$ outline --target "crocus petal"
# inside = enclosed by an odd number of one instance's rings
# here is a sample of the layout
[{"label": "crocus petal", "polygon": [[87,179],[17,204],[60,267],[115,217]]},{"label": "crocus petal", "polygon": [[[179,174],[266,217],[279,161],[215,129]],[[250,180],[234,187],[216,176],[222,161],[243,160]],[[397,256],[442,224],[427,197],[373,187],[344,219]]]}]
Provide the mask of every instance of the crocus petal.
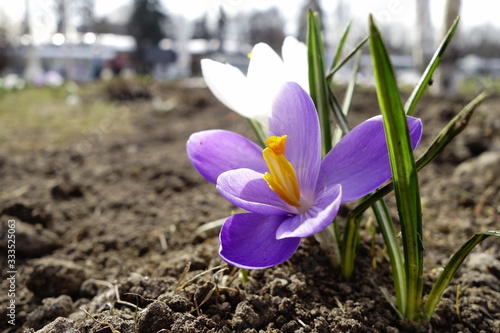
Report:
[{"label": "crocus petal", "polygon": [[[336,184],[342,184],[342,203],[357,199],[369,193],[379,187],[392,176],[390,166],[382,116],[377,116],[369,119],[357,126],[340,141],[335,146],[327,155],[322,162],[320,175],[318,181],[318,188],[324,186],[328,188]],[[407,117],[413,148],[417,146],[420,140],[422,132],[422,123],[418,118]]]},{"label": "crocus petal", "polygon": [[234,215],[228,218],[222,227],[220,235],[220,246],[219,253],[223,260],[236,267],[247,269],[254,269],[265,268],[280,264],[290,258],[297,249],[300,243],[301,238],[290,238],[279,240],[275,237],[277,228],[286,217],[282,216],[270,216],[247,213]]},{"label": "crocus petal", "polygon": [[282,52],[283,60],[285,67],[287,77],[286,78],[287,81],[293,81],[298,83],[305,91],[309,93],[308,61],[307,56],[307,46],[292,36],[289,36],[285,38],[282,48]]},{"label": "crocus petal", "polygon": [[262,157],[262,148],[243,136],[229,131],[221,130],[207,130],[192,134],[187,143],[187,151],[188,157],[193,165],[203,177],[215,184],[219,175],[226,171],[246,167],[261,172],[267,172],[267,167]]},{"label": "crocus petal", "polygon": [[216,98],[229,108],[245,117],[251,118],[252,114],[246,114],[249,110],[246,106],[248,103],[248,89],[246,77],[239,69],[231,65],[218,62],[208,59],[202,59],[201,64],[202,74],[207,85]]},{"label": "crocus petal", "polygon": [[248,91],[250,94],[250,100],[247,106],[254,114],[254,119],[258,120],[264,117],[268,118],[271,113],[271,109],[274,97],[282,85],[285,81],[285,70],[283,62],[276,52],[268,45],[264,43],[258,43],[252,50],[247,75]]},{"label": "crocus petal", "polygon": [[251,53],[247,76],[248,79],[258,85],[267,85],[278,86],[282,84],[285,76],[285,68],[282,60],[276,52],[268,45],[264,43],[259,43],[254,46]]},{"label": "crocus petal", "polygon": [[324,230],[334,219],[337,214],[341,202],[342,192],[342,188],[339,184],[324,192],[319,196],[314,204],[307,212],[287,218],[277,229],[276,238],[281,239],[293,237],[306,237]]},{"label": "crocus petal", "polygon": [[314,192],[315,187],[321,162],[321,137],[319,127],[319,122],[316,110],[310,97],[296,82],[286,82],[276,96],[273,106],[273,112],[269,121],[269,131],[271,136],[280,136],[287,135],[287,139],[285,155],[294,167],[301,192]]},{"label": "crocus petal", "polygon": [[283,215],[294,212],[294,208],[285,203],[275,192],[271,190],[269,186],[263,177],[263,174],[249,169],[238,169],[228,171],[220,175],[217,181],[217,189],[224,198],[233,204],[248,211],[259,214],[274,215]]}]

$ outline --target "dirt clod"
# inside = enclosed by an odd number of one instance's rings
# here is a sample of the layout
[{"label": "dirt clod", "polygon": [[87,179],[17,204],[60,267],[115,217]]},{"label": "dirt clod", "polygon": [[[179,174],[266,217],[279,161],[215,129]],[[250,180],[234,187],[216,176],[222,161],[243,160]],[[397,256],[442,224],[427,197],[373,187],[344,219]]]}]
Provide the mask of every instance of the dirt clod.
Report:
[{"label": "dirt clod", "polygon": [[156,301],[152,303],[140,314],[138,324],[138,328],[141,333],[155,333],[163,329],[170,329],[173,323],[173,312],[164,302]]},{"label": "dirt clod", "polygon": [[[68,295],[63,295],[56,298],[45,298],[40,306],[36,307],[32,312],[27,315],[26,325],[34,329],[40,329],[54,320],[59,317],[66,317],[72,313],[74,309],[72,300]],[[47,333],[49,329],[55,330],[55,327],[67,326],[72,327],[73,323],[68,320],[63,321],[60,320],[49,328],[44,328]]]},{"label": "dirt clod", "polygon": [[55,297],[61,295],[78,295],[81,285],[86,278],[86,275],[83,269],[79,266],[69,261],[52,259],[50,260],[44,260],[35,265],[27,280],[26,285],[30,291],[32,291],[38,298]]},{"label": "dirt clod", "polygon": [[69,333],[79,333],[81,332],[77,329],[76,329],[73,321],[69,319],[62,317],[60,317],[55,320],[41,329],[35,332],[36,333],[62,333],[60,332]]}]

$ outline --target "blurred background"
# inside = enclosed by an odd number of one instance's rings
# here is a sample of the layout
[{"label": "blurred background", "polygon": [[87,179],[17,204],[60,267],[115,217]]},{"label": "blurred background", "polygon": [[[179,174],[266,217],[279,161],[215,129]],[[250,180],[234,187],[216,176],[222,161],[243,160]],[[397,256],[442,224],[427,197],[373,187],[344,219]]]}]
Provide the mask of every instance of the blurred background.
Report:
[{"label": "blurred background", "polygon": [[[245,70],[248,63],[248,54],[255,43],[266,42],[279,53],[285,36],[292,35],[305,42],[307,7],[320,12],[323,26],[327,53],[330,58],[349,19],[353,22],[346,49],[346,53],[366,36],[366,24],[369,13],[373,14],[388,45],[401,83],[415,84],[447,29],[458,13],[462,18],[458,32],[447,54],[447,63],[453,64],[450,78],[443,80],[443,91],[456,94],[459,83],[470,78],[485,80],[492,84],[500,74],[500,22],[496,19],[500,10],[500,3],[486,0],[422,0],[402,1],[394,0],[358,1],[336,0],[327,1],[315,0],[268,1],[230,0],[190,0],[178,1],[156,0],[26,0],[14,1],[0,0],[0,85],[4,90],[19,89],[27,85],[61,85],[65,81],[86,83],[119,75],[128,76],[147,74],[159,81],[200,76],[199,59],[206,57],[228,62]],[[368,54],[361,61],[360,83],[371,84]],[[336,77],[339,83],[350,78],[350,72],[348,67]]]}]

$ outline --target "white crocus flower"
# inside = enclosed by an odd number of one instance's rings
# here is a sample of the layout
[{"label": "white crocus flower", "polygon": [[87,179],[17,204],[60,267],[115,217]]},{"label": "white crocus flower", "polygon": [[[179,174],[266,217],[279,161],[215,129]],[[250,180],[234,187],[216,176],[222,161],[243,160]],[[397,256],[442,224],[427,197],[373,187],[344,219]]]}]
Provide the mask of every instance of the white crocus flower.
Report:
[{"label": "white crocus flower", "polygon": [[251,53],[247,77],[237,68],[229,64],[222,63],[207,59],[201,60],[201,65],[203,76],[208,87],[217,98],[230,109],[245,117],[258,121],[266,132],[274,98],[276,94],[285,82],[290,81],[298,83],[305,91],[309,92],[307,46],[291,36],[285,38],[282,48],[283,60],[268,44],[262,43],[255,45]]}]

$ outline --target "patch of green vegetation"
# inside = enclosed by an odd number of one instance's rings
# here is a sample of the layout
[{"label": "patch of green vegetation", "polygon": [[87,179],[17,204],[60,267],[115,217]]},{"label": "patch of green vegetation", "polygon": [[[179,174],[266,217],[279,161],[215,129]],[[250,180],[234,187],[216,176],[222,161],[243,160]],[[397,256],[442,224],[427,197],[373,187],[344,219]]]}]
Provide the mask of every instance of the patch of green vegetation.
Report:
[{"label": "patch of green vegetation", "polygon": [[462,79],[459,85],[459,92],[467,96],[476,95],[481,92],[486,90],[493,94],[500,94],[500,77],[486,76],[472,76]]},{"label": "patch of green vegetation", "polygon": [[130,129],[127,109],[124,113],[124,107],[106,100],[102,97],[102,84],[92,84],[80,87],[70,83],[59,87],[28,87],[22,90],[8,92],[4,91],[0,92],[0,147],[5,151],[18,151],[48,148],[71,144],[76,141],[82,139],[86,133],[99,131],[106,134],[125,132]]}]

